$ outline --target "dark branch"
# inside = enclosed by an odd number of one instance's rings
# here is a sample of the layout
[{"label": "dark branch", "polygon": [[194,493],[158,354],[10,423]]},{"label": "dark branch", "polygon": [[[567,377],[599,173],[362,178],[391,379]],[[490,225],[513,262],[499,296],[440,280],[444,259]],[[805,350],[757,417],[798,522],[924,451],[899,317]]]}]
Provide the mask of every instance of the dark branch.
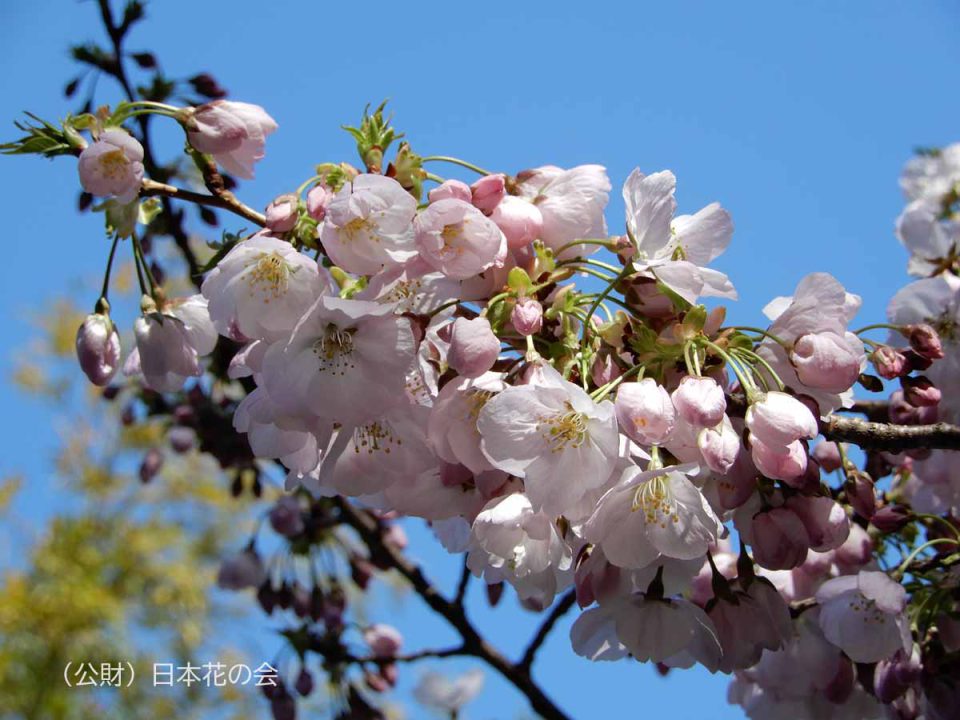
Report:
[{"label": "dark branch", "polygon": [[191,191],[164,183],[160,183],[149,179],[144,179],[142,183],[141,196],[158,196],[186,201],[201,205],[214,207],[230,211],[262,227],[265,227],[265,216],[240,202],[230,192],[225,192],[218,195],[208,195]]},{"label": "dark branch", "polygon": [[872,422],[859,419],[834,415],[828,415],[821,419],[821,432],[827,439],[852,443],[864,448],[894,452],[918,448],[960,450],[960,427],[946,423],[911,426]]},{"label": "dark branch", "polygon": [[576,599],[576,591],[571,589],[555,604],[531,641],[517,667],[524,668],[528,673],[535,659],[536,653],[543,644],[556,623],[563,615],[571,609]]},{"label": "dark branch", "polygon": [[464,601],[469,582],[471,578],[472,574],[464,558],[464,562],[454,601],[458,605],[463,606]]},{"label": "dark branch", "polygon": [[414,590],[432,610],[446,619],[461,635],[464,654],[482,659],[525,695],[536,712],[548,720],[567,720],[568,716],[548,698],[531,677],[527,669],[512,663],[482,638],[467,617],[463,607],[443,597],[427,579],[420,568],[411,562],[399,551],[384,541],[381,527],[378,521],[368,513],[357,508],[344,498],[338,497],[334,500],[342,521],[353,528],[367,546],[372,559],[393,567],[410,582]]}]

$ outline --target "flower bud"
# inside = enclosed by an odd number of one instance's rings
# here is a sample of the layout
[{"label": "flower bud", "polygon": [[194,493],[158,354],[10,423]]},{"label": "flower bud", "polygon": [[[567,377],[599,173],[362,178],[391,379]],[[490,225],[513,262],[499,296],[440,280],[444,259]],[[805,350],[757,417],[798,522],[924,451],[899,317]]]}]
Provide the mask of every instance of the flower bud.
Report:
[{"label": "flower bud", "polygon": [[364,640],[370,648],[372,653],[377,657],[387,659],[396,656],[402,644],[402,635],[394,627],[384,624],[375,624],[368,627],[363,633]]},{"label": "flower bud", "polygon": [[645,445],[659,445],[666,441],[676,424],[676,411],[669,395],[666,390],[650,377],[637,382],[626,382],[620,385],[616,395],[615,408],[618,423],[622,432],[637,443]]},{"label": "flower bud", "polygon": [[849,521],[842,507],[831,498],[826,496],[810,497],[795,495],[788,500],[785,506],[794,512],[799,517],[807,532],[810,542],[810,548],[818,553],[837,548],[845,542],[849,534]]},{"label": "flower bud", "polygon": [[489,216],[505,197],[505,177],[501,174],[495,174],[482,177],[470,186],[471,197],[467,198],[474,206],[485,214]]},{"label": "flower bud", "polygon": [[430,204],[443,199],[448,199],[452,198],[466,202],[471,202],[471,188],[461,181],[453,179],[444,182],[428,192],[428,197]]},{"label": "flower bud", "polygon": [[697,436],[697,444],[703,458],[709,468],[716,473],[723,475],[727,473],[735,462],[741,447],[740,438],[728,418],[724,417],[723,421],[715,427],[703,428]]},{"label": "flower bud", "polygon": [[285,194],[277,197],[268,205],[265,211],[265,225],[271,231],[277,233],[285,233],[293,229],[297,222],[299,198],[292,194]]},{"label": "flower bud", "polygon": [[152,448],[147,451],[142,460],[139,469],[139,476],[142,483],[146,484],[159,473],[164,463],[164,459],[162,454],[157,448]]},{"label": "flower bud", "polygon": [[794,441],[784,448],[768,445],[754,436],[750,441],[751,457],[758,470],[766,477],[783,481],[792,486],[797,483],[803,486],[807,467],[807,455],[806,450],[800,441]]},{"label": "flower bud", "polygon": [[941,340],[936,330],[928,324],[922,323],[920,324],[908,325],[904,327],[903,331],[907,338],[911,348],[921,356],[931,360],[935,360],[945,358]]},{"label": "flower bud", "polygon": [[334,193],[325,185],[319,184],[311,188],[306,197],[306,207],[308,215],[317,222],[323,221],[326,215],[327,208],[334,197]]},{"label": "flower bud", "polygon": [[266,579],[266,572],[260,557],[254,549],[248,548],[224,560],[218,570],[217,583],[220,588],[228,590],[239,590],[251,587],[261,587]]},{"label": "flower bud", "polygon": [[591,367],[591,377],[594,383],[597,387],[601,387],[611,382],[621,376],[622,372],[620,368],[614,360],[612,353],[601,353],[596,356]]},{"label": "flower bud", "polygon": [[519,333],[524,336],[534,335],[541,330],[543,311],[540,303],[536,299],[527,297],[520,300],[515,304],[511,314],[511,323],[517,331]]},{"label": "flower bud", "polygon": [[870,521],[876,510],[876,495],[873,480],[864,472],[857,470],[852,470],[848,474],[844,487],[848,501],[856,513]]},{"label": "flower bud", "polygon": [[180,426],[171,428],[168,432],[168,441],[171,447],[176,453],[181,454],[188,452],[196,445],[196,433],[192,428]]},{"label": "flower bud", "polygon": [[911,349],[907,349],[902,351],[907,363],[907,370],[905,374],[911,372],[921,372],[925,371],[932,365],[933,361],[919,354]]},{"label": "flower bud", "polygon": [[929,424],[937,421],[937,408],[932,406],[917,407],[907,402],[903,390],[895,390],[890,396],[888,403],[888,416],[891,422],[898,424],[908,425]]},{"label": "flower bud", "polygon": [[783,392],[772,391],[766,393],[761,399],[750,405],[745,416],[745,423],[755,437],[770,447],[785,447],[796,440],[815,437],[818,433],[817,420],[809,408],[799,400]]},{"label": "flower bud", "polygon": [[314,688],[314,682],[312,674],[305,668],[302,668],[294,685],[295,688],[300,695],[304,697],[310,695]]},{"label": "flower bud", "polygon": [[906,402],[915,407],[933,407],[939,404],[941,397],[941,392],[929,379],[924,376],[907,376],[900,379],[901,384]]},{"label": "flower bud", "polygon": [[288,538],[292,538],[301,534],[304,529],[304,524],[300,504],[296,497],[291,495],[285,495],[279,499],[269,512],[269,520],[272,528],[279,534]]},{"label": "flower bud", "polygon": [[870,520],[871,524],[884,534],[890,534],[898,532],[904,528],[911,520],[911,514],[905,507],[898,505],[885,505],[875,511]]},{"label": "flower bud", "polygon": [[528,201],[514,196],[506,196],[491,213],[490,218],[502,231],[507,240],[508,246],[512,251],[526,246],[539,237],[543,227],[543,217],[539,208]]},{"label": "flower bud", "polygon": [[108,315],[97,313],[87,316],[77,332],[76,341],[76,349],[79,365],[92,384],[101,387],[106,386],[114,376],[119,366],[121,351],[119,335],[112,321]]},{"label": "flower bud", "polygon": [[791,363],[795,366],[800,382],[810,387],[837,393],[846,391],[856,382],[864,355],[862,344],[856,336],[845,337],[833,332],[824,332],[803,335],[797,339],[790,355]]},{"label": "flower bud", "polygon": [[832,472],[838,470],[842,465],[842,460],[839,448],[836,442],[828,441],[823,441],[815,446],[811,452],[812,455],[826,472]]},{"label": "flower bud", "polygon": [[809,536],[799,516],[785,506],[760,513],[753,517],[752,526],[753,549],[754,559],[761,567],[772,570],[787,570],[801,565],[806,558],[809,548]]},{"label": "flower bud", "polygon": [[877,698],[884,704],[891,703],[903,694],[909,687],[920,679],[922,672],[922,667],[917,655],[907,656],[901,648],[892,657],[880,660],[877,664],[874,671],[874,687]]},{"label": "flower bud", "polygon": [[843,705],[848,700],[854,689],[856,684],[856,676],[853,663],[845,657],[840,657],[838,662],[837,671],[834,676],[823,690],[824,696],[828,701],[836,705]]},{"label": "flower bud", "polygon": [[460,317],[453,323],[447,360],[449,366],[463,376],[470,378],[478,377],[492,368],[500,353],[500,341],[492,331],[489,321],[484,317],[469,319]]},{"label": "flower bud", "polygon": [[720,423],[725,415],[726,403],[723,390],[714,378],[706,377],[685,376],[671,395],[672,402],[679,416],[688,423],[697,427],[713,427]]},{"label": "flower bud", "polygon": [[887,346],[881,346],[872,353],[870,358],[878,374],[881,377],[888,380],[894,379],[908,372],[908,365],[907,360],[903,353],[893,347]]}]

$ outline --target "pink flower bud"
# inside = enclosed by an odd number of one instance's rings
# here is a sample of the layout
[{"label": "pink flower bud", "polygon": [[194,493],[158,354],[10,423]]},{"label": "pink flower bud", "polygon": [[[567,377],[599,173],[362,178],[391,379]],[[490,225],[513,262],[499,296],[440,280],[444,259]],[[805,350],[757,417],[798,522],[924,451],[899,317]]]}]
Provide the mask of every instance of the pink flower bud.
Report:
[{"label": "pink flower bud", "polygon": [[666,441],[676,424],[676,412],[670,397],[666,390],[650,377],[637,382],[625,382],[618,388],[615,403],[615,410],[620,430],[637,443],[647,445],[659,445]]},{"label": "pink flower bud", "polygon": [[845,542],[849,534],[849,521],[842,507],[830,497],[823,496],[811,497],[796,495],[787,500],[786,507],[795,512],[802,522],[809,537],[811,550],[823,552],[837,548]]},{"label": "pink flower bud", "polygon": [[467,198],[474,206],[485,214],[489,216],[505,197],[505,177],[501,174],[495,174],[482,177],[470,186],[471,197]]},{"label": "pink flower bud", "polygon": [[448,199],[452,198],[466,202],[471,202],[471,189],[467,184],[459,180],[452,179],[444,182],[428,192],[428,197],[430,204],[443,199]]},{"label": "pink flower bud", "polygon": [[937,408],[933,406],[926,406],[918,407],[906,402],[904,391],[898,390],[891,393],[888,404],[888,415],[892,423],[908,425],[930,424],[937,421]]},{"label": "pink flower bud", "polygon": [[909,376],[901,378],[900,382],[903,389],[903,396],[906,402],[915,407],[933,407],[939,404],[941,397],[941,392],[929,379],[924,376]]},{"label": "pink flower bud", "polygon": [[838,470],[842,465],[842,460],[839,448],[835,442],[829,441],[823,441],[815,446],[811,453],[813,458],[817,460],[825,472],[832,472]]},{"label": "pink flower bud", "polygon": [[882,534],[889,534],[898,532],[904,528],[911,520],[911,514],[905,507],[898,505],[885,505],[875,511],[870,521],[872,525],[878,529]]},{"label": "pink flower bud", "polygon": [[685,376],[671,395],[672,400],[678,414],[683,420],[696,427],[713,427],[720,423],[725,415],[726,403],[723,390],[714,378],[706,377]]},{"label": "pink flower bud", "polygon": [[837,393],[847,391],[857,380],[864,355],[863,346],[858,338],[849,332],[846,337],[830,332],[803,335],[796,340],[790,359],[796,370],[801,383],[810,387]]},{"label": "pink flower bud", "polygon": [[508,246],[512,251],[526,246],[539,237],[543,227],[543,217],[539,208],[528,201],[514,196],[506,196],[491,213],[490,217],[497,225],[507,239]]},{"label": "pink flower bud", "polygon": [[878,661],[874,671],[874,687],[877,698],[884,704],[891,703],[903,694],[912,685],[921,679],[922,667],[918,656],[907,656],[903,649],[899,649],[892,657]]},{"label": "pink flower bud", "polygon": [[754,436],[751,441],[751,457],[758,470],[766,477],[783,481],[792,486],[797,485],[803,486],[808,462],[806,450],[800,441],[794,441],[785,447],[773,446],[768,445]]},{"label": "pink flower bud", "polygon": [[268,205],[265,211],[265,222],[268,229],[276,233],[284,233],[293,229],[298,219],[298,208],[299,200],[297,196],[292,194],[285,194],[277,197]]},{"label": "pink flower bud", "polygon": [[186,111],[184,119],[188,140],[193,147],[203,153],[212,154],[217,162],[229,173],[244,179],[253,179],[253,165],[264,157],[266,137],[277,129],[277,124],[262,107],[248,103],[218,100]]},{"label": "pink flower bud", "polygon": [[615,361],[610,353],[602,353],[595,357],[591,370],[591,377],[595,385],[599,387],[611,382],[622,375],[622,371]]},{"label": "pink flower bud", "polygon": [[220,588],[230,590],[240,590],[250,587],[255,588],[261,586],[266,578],[266,572],[258,554],[252,548],[243,551],[223,561],[218,572],[217,583]]},{"label": "pink flower bud", "polygon": [[917,324],[905,326],[904,331],[913,350],[923,357],[932,360],[941,359],[945,357],[940,337],[936,330],[928,324]]},{"label": "pink flower bud", "polygon": [[849,503],[858,514],[867,519],[871,519],[876,510],[876,496],[874,483],[870,476],[860,470],[851,470],[848,474],[844,487]]},{"label": "pink flower bud", "polygon": [[797,514],[784,506],[766,512],[762,512],[753,517],[752,525],[753,551],[755,561],[762,567],[772,570],[785,570],[800,566],[806,558],[809,548],[809,538],[803,523]]},{"label": "pink flower bud", "polygon": [[724,417],[723,421],[715,427],[703,428],[697,436],[697,444],[703,458],[709,468],[713,471],[722,475],[727,473],[735,462],[741,447],[740,438],[728,418]]},{"label": "pink flower bud", "polygon": [[402,636],[399,631],[391,626],[384,624],[375,624],[368,627],[363,633],[364,640],[370,648],[372,653],[377,657],[386,659],[396,656],[402,644]]},{"label": "pink flower bud", "polygon": [[144,153],[142,145],[124,130],[112,129],[101,134],[98,140],[85,148],[79,156],[78,169],[81,184],[86,191],[94,195],[109,197],[115,197],[118,202],[125,204],[130,202],[138,195],[144,173],[143,161]]},{"label": "pink flower bud", "polygon": [[883,378],[889,380],[895,379],[908,372],[907,361],[906,357],[898,350],[889,346],[881,346],[874,351],[870,357],[878,375]]},{"label": "pink flower bud", "polygon": [[110,317],[99,312],[87,316],[77,332],[76,341],[76,349],[79,365],[93,385],[102,387],[107,385],[114,376],[119,366],[121,350],[119,335]]},{"label": "pink flower bud", "polygon": [[163,466],[164,462],[163,454],[156,448],[151,448],[145,454],[142,460],[138,471],[141,482],[145,484],[154,478],[159,473]]},{"label": "pink flower bud", "polygon": [[307,212],[311,218],[319,222],[323,221],[326,215],[327,208],[334,197],[334,193],[326,186],[322,184],[317,184],[307,193],[306,200],[306,204]]},{"label": "pink flower bud", "polygon": [[303,514],[297,496],[287,495],[280,498],[269,512],[269,521],[272,528],[279,534],[288,538],[295,537],[303,532],[305,526],[303,520]]},{"label": "pink flower bud", "polygon": [[489,321],[484,317],[478,317],[473,319],[459,318],[453,324],[447,358],[448,364],[462,376],[475,378],[490,370],[499,356],[500,342],[492,330]]},{"label": "pink flower bud", "polygon": [[176,453],[183,454],[192,449],[196,444],[196,434],[194,430],[188,427],[179,426],[171,428],[168,432],[167,437],[171,447]]},{"label": "pink flower bud", "polygon": [[516,303],[511,313],[511,323],[514,327],[521,335],[526,336],[533,335],[540,331],[542,324],[542,318],[543,312],[541,304],[535,299],[527,297],[520,300]]},{"label": "pink flower bud", "polygon": [[796,440],[815,437],[818,433],[817,421],[810,409],[799,400],[783,392],[772,391],[765,394],[762,399],[749,406],[745,418],[745,423],[753,435],[762,442],[771,447],[786,447]]}]

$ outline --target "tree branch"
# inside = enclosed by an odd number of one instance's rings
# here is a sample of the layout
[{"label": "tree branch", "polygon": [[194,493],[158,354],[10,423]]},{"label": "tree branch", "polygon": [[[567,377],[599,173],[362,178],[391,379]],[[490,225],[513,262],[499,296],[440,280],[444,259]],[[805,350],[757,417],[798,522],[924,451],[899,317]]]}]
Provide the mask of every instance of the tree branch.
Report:
[{"label": "tree branch", "polygon": [[864,448],[894,452],[917,448],[960,450],[960,427],[946,423],[912,426],[873,422],[836,415],[829,415],[821,418],[820,427],[821,432],[828,440],[849,442]]},{"label": "tree branch", "polygon": [[543,644],[556,623],[563,615],[571,609],[575,602],[576,598],[575,590],[570,589],[554,606],[539,628],[536,634],[531,641],[517,666],[529,672],[535,659],[536,653]]},{"label": "tree branch", "polygon": [[482,659],[526,696],[532,708],[546,720],[568,720],[568,716],[552,702],[533,680],[527,669],[512,663],[481,637],[467,617],[463,607],[443,597],[427,579],[418,565],[412,563],[396,549],[384,541],[381,527],[378,521],[368,513],[355,507],[347,500],[338,496],[334,500],[342,521],[353,528],[367,546],[371,557],[394,568],[409,581],[414,590],[432,610],[446,619],[461,635],[464,654]]},{"label": "tree branch", "polygon": [[464,558],[464,562],[454,601],[458,605],[463,606],[464,601],[468,585],[471,578],[472,574]]},{"label": "tree branch", "polygon": [[197,204],[228,210],[256,224],[261,227],[265,227],[265,216],[242,203],[230,192],[225,191],[217,195],[209,195],[195,192],[167,184],[158,182],[146,178],[142,182],[141,196],[159,196],[191,202]]},{"label": "tree branch", "polygon": [[469,654],[464,647],[461,645],[456,647],[436,650],[437,649],[427,649],[411,653],[398,655],[391,657],[384,657],[372,655],[360,657],[350,655],[349,660],[354,663],[363,664],[371,663],[382,664],[394,662],[415,662],[422,659],[433,658],[444,658],[458,656],[463,656]]}]

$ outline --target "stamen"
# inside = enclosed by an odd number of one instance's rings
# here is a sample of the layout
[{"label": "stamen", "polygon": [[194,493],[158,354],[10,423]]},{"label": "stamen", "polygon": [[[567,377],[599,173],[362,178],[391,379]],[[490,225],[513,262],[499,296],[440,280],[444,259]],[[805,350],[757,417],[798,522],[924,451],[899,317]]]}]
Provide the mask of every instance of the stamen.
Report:
[{"label": "stamen", "polygon": [[320,373],[328,372],[333,375],[345,376],[348,370],[352,370],[355,366],[352,356],[354,348],[353,339],[354,329],[341,329],[331,323],[327,328],[325,334],[314,342],[313,351],[321,361],[318,369]]},{"label": "stamen", "polygon": [[271,299],[278,299],[287,292],[290,269],[288,265],[280,254],[276,252],[262,253],[252,262],[253,268],[247,275],[251,296],[259,293],[264,303],[269,303]]},{"label": "stamen", "polygon": [[575,449],[580,447],[588,437],[587,417],[582,413],[576,412],[568,402],[567,404],[568,412],[538,417],[538,429],[550,448],[551,452],[561,452],[569,447]]},{"label": "stamen", "polygon": [[354,450],[358,455],[364,448],[368,454],[381,451],[388,455],[393,448],[402,445],[402,440],[394,435],[389,425],[376,421],[360,427],[354,433]]},{"label": "stamen", "polygon": [[670,490],[668,478],[664,475],[658,475],[640,484],[635,490],[632,504],[631,511],[643,510],[647,524],[656,524],[663,528],[667,527],[667,521],[677,523],[679,519],[676,502]]}]

